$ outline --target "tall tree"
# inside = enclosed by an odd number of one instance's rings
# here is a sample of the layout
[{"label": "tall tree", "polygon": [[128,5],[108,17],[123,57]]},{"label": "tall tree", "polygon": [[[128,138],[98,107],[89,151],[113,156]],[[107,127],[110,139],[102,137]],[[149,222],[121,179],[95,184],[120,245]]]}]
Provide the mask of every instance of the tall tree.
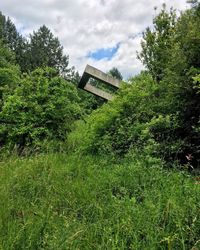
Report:
[{"label": "tall tree", "polygon": [[169,50],[173,45],[171,37],[174,35],[174,31],[176,23],[176,14],[174,10],[170,8],[170,12],[167,12],[165,4],[162,9],[160,14],[156,16],[153,20],[153,29],[147,28],[143,34],[143,40],[141,43],[142,50],[141,53],[138,53],[138,57],[149,71],[154,79],[158,82],[163,79],[168,60],[169,60]]},{"label": "tall tree", "polygon": [[[174,10],[172,9],[168,13],[164,5],[160,13],[153,19],[153,29],[147,28],[143,35],[142,50],[138,55],[138,56],[152,76],[160,85],[158,96],[162,99],[163,104],[165,99],[164,112],[176,117],[177,127],[173,134],[173,139],[175,143],[175,137],[178,138],[177,145],[181,142],[182,146],[178,153],[176,155],[180,154],[180,158],[184,159],[186,154],[190,153],[194,155],[196,159],[200,159],[200,147],[199,143],[200,139],[199,133],[200,109],[200,105],[199,101],[200,97],[199,89],[193,78],[200,73],[200,31],[199,27],[200,19],[200,3],[195,0],[190,0],[191,8],[181,13],[178,19]],[[170,139],[172,135],[165,131]]]},{"label": "tall tree", "polygon": [[25,51],[26,53],[27,42],[18,32],[15,25],[14,24],[10,19],[11,18],[4,16],[0,11],[0,38],[7,47],[15,53],[16,62],[19,64],[22,69],[22,71],[25,67]]},{"label": "tall tree", "polygon": [[108,74],[109,74],[115,78],[117,78],[117,79],[122,81],[123,79],[123,77],[120,71],[115,67],[114,67],[110,70],[109,70]]},{"label": "tall tree", "polygon": [[165,81],[171,82],[178,87],[174,94],[176,99],[179,104],[179,120],[181,125],[182,131],[181,130],[182,135],[185,139],[185,145],[187,145],[187,151],[196,155],[196,158],[200,159],[200,144],[199,146],[200,136],[198,131],[200,116],[200,94],[193,79],[196,75],[200,74],[200,30],[199,26],[200,20],[200,4],[194,4],[192,8],[184,12],[180,17],[177,23],[175,32],[176,34],[173,40],[173,46],[170,52],[171,57],[168,66],[167,75],[166,73]]},{"label": "tall tree", "polygon": [[43,67],[47,66],[49,67],[56,68],[59,72],[59,73],[67,78],[71,71],[68,67],[69,61],[69,60],[68,56],[64,55],[63,52],[63,48],[60,43],[57,37],[54,37],[54,36],[50,30],[44,25],[37,30],[39,31],[33,32],[33,35],[30,35],[30,42],[28,54],[30,58],[30,62],[28,70],[32,71],[33,70],[39,67]]}]

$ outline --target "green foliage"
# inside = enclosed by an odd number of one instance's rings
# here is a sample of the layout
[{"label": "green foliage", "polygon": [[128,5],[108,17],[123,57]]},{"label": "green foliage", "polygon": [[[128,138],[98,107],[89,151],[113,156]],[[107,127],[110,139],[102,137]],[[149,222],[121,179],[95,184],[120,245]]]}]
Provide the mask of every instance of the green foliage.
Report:
[{"label": "green foliage", "polygon": [[14,94],[9,96],[6,100],[0,114],[0,118],[7,122],[9,125],[5,124],[1,129],[2,136],[6,144],[15,145],[23,149],[26,146],[40,146],[44,140],[64,140],[69,132],[74,121],[76,119],[80,116],[80,108],[78,104],[79,99],[75,87],[58,76],[56,69],[46,68],[45,70],[37,69],[29,75],[25,75],[21,81],[19,87],[15,90]]},{"label": "green foliage", "polygon": [[173,47],[172,37],[174,36],[174,32],[176,23],[176,12],[172,9],[170,9],[170,13],[166,11],[166,7],[167,6],[163,5],[163,9],[161,11],[153,20],[153,31],[148,27],[143,34],[143,39],[141,43],[142,51],[138,55],[138,57],[146,67],[148,69],[154,80],[158,82],[163,79],[168,61],[171,55],[169,53],[169,49]]},{"label": "green foliage", "polygon": [[178,117],[181,128],[179,135],[180,139],[185,141],[185,145],[187,145],[184,150],[185,154],[192,154],[196,162],[199,162],[200,156],[199,140],[200,141],[199,133],[197,133],[195,128],[199,126],[198,124],[200,115],[200,105],[199,101],[200,95],[195,86],[193,79],[193,77],[200,73],[200,61],[199,57],[200,49],[200,32],[199,28],[200,16],[200,8],[193,8],[188,10],[182,14],[177,23],[173,42],[174,44],[173,48],[170,50],[171,58],[168,64],[168,67],[166,71],[165,82],[172,82],[176,86],[176,90],[174,93],[174,99],[178,104],[176,108],[178,110],[179,116]]},{"label": "green foliage", "polygon": [[3,42],[4,41],[0,40],[0,68],[7,68],[13,65],[14,63],[15,65],[15,57],[14,55]]},{"label": "green foliage", "polygon": [[99,158],[88,156],[70,155],[43,155],[26,159],[20,159],[10,158],[0,163],[0,248],[13,250],[32,249],[57,249],[61,250],[72,249],[142,249],[146,250],[153,249],[198,249],[200,245],[200,185],[195,184],[197,181],[183,173],[173,170],[169,171],[163,170],[161,162],[144,158],[140,152],[140,156],[134,155],[135,160],[130,158],[120,163],[112,163],[111,159],[104,156]]},{"label": "green foliage", "polygon": [[[147,68],[152,76],[161,86],[165,86],[167,97],[163,99],[163,96],[160,96],[160,102],[164,102],[169,107],[168,114],[175,116],[179,128],[168,137],[172,136],[179,140],[182,149],[177,151],[177,155],[184,163],[186,154],[192,154],[195,160],[195,165],[199,165],[200,153],[199,142],[200,140],[199,133],[197,133],[199,124],[200,108],[199,100],[200,94],[194,83],[193,78],[200,73],[200,61],[199,57],[200,51],[200,32],[199,28],[200,16],[200,11],[199,4],[195,1],[191,1],[193,4],[192,8],[182,13],[177,20],[175,11],[171,10],[168,14],[164,8],[159,15],[154,18],[154,27],[153,31],[148,28],[144,34],[142,44],[142,51],[139,55],[139,57]],[[171,87],[173,91],[170,90]]]},{"label": "green foliage", "polygon": [[60,43],[59,41],[45,25],[41,26],[39,30],[30,35],[30,42],[28,46],[27,56],[30,61],[30,62],[25,71],[30,71],[34,70],[39,67],[45,67],[45,66],[54,68],[58,70],[60,74],[67,76],[68,73],[69,75],[70,70],[68,67],[68,56],[63,55],[63,48]]},{"label": "green foliage", "polygon": [[[196,136],[196,140],[197,138],[199,141],[200,137],[199,139],[200,129],[200,113],[199,116],[196,117],[196,121],[197,119],[195,126],[193,126],[193,132],[194,132]],[[192,79],[194,79],[194,89],[196,90],[197,94],[200,94],[200,75],[198,75]],[[200,147],[198,143],[196,147],[197,149],[197,153],[200,153]]]},{"label": "green foliage", "polygon": [[0,40],[1,38],[5,45],[6,44],[9,49],[15,53],[16,61],[20,66],[23,70],[23,66],[25,62],[25,54],[27,41],[19,34],[15,26],[12,22],[9,17],[6,18],[0,11]]},{"label": "green foliage", "polygon": [[18,43],[19,35],[14,24],[11,21],[9,17],[7,19],[0,11],[0,39],[2,39],[8,46],[11,50],[15,50],[16,46],[17,41]]},{"label": "green foliage", "polygon": [[63,54],[63,48],[60,43],[60,42],[45,25],[41,26],[38,30],[30,34],[30,39],[28,40],[23,37],[18,32],[15,26],[11,21],[10,18],[5,16],[0,12],[0,39],[7,45],[9,49],[13,51],[15,54],[16,61],[19,65],[22,71],[27,73],[36,69],[40,67],[52,67],[57,69],[61,75],[68,79],[72,80],[76,80],[76,74],[74,68],[68,68],[69,58]]},{"label": "green foliage", "polygon": [[108,71],[108,75],[109,74],[114,77],[117,78],[117,79],[122,81],[123,79],[123,77],[120,71],[115,67],[112,68],[112,69]]},{"label": "green foliage", "polygon": [[193,78],[194,80],[195,85],[194,88],[197,89],[197,93],[199,93],[200,89],[200,75],[198,75]]},{"label": "green foliage", "polygon": [[[65,143],[71,155],[42,155],[23,159],[12,157],[7,158],[1,155],[0,170],[0,249],[123,249],[199,249],[200,245],[200,193],[199,177],[192,178],[185,172],[176,170],[175,160],[181,160],[185,168],[192,168],[199,165],[200,153],[200,56],[200,8],[196,1],[191,1],[192,8],[182,13],[178,19],[172,8],[168,14],[164,6],[160,14],[154,18],[154,30],[147,29],[143,36],[142,51],[139,56],[148,70],[131,79],[129,84],[124,84],[113,100],[105,104],[83,120],[76,121],[76,129],[71,133],[75,120],[80,118],[81,110],[88,108],[87,114],[100,103],[83,91],[79,96],[75,86],[64,80],[60,74],[68,78],[68,58],[63,55],[63,49],[56,37],[44,26],[32,35],[30,43],[25,49],[25,61],[20,54],[22,71],[28,71],[42,66],[31,73],[20,76],[19,68],[15,64],[15,58],[11,51],[14,47],[7,48],[3,43],[12,44],[12,39],[0,43],[0,145],[5,146],[9,155],[15,146],[23,152],[29,147],[35,150],[60,146]],[[9,34],[15,34],[15,28],[9,20],[8,28],[4,29],[6,20],[0,14],[0,35],[7,29]],[[71,76],[74,84],[78,81],[79,75],[74,72]],[[117,69],[112,69],[110,73],[121,76]],[[171,170],[165,168],[170,165]],[[46,68],[47,65],[55,68]]]},{"label": "green foliage", "polygon": [[[176,116],[176,114],[170,114],[170,108],[167,104],[171,92],[167,93],[166,86],[155,83],[150,76],[144,73],[132,79],[133,83],[129,85],[125,84],[113,101],[105,105],[101,108],[94,112],[86,119],[86,123],[80,126],[80,124],[72,134],[70,134],[69,143],[73,144],[78,142],[80,148],[87,152],[122,156],[132,149],[138,152],[142,150],[147,152],[148,154],[155,155],[166,158],[176,153],[180,148],[180,143],[175,133],[179,126]],[[160,102],[160,96],[163,96],[162,102]]]},{"label": "green foliage", "polygon": [[15,65],[15,58],[13,53],[5,46],[1,40],[0,41],[0,112],[4,101],[7,97],[9,94],[13,93],[14,90],[17,86],[19,82],[20,76],[20,72],[18,66]]}]

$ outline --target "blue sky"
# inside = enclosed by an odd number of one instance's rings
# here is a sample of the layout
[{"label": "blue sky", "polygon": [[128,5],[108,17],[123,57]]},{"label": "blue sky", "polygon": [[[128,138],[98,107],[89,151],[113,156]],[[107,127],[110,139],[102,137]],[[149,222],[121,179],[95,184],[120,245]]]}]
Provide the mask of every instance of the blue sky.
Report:
[{"label": "blue sky", "polygon": [[92,51],[88,53],[88,57],[97,61],[104,59],[109,60],[110,60],[114,57],[118,50],[120,45],[120,44],[119,42],[116,46],[109,48],[101,48],[94,51]]}]

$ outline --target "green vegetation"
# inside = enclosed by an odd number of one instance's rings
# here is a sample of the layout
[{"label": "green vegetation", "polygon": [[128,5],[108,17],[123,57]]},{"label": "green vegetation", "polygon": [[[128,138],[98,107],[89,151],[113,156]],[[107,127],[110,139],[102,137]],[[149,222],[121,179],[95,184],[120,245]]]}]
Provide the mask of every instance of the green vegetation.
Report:
[{"label": "green vegetation", "polygon": [[44,140],[49,140],[47,141],[55,140],[64,141],[71,128],[71,125],[75,119],[78,119],[80,115],[80,108],[78,104],[79,99],[75,87],[64,80],[63,78],[59,77],[57,71],[52,68],[47,68],[45,69],[38,69],[34,71],[29,75],[25,75],[20,81],[20,85],[15,89],[14,93],[5,100],[0,116],[4,122],[4,126],[2,126],[1,131],[2,140],[4,140],[4,143],[12,148],[15,146],[22,150],[30,145],[33,147],[39,147]]},{"label": "green vegetation", "polygon": [[[63,47],[46,26],[42,26],[31,35],[28,41],[19,34],[11,20],[0,13],[0,250],[41,249],[166,249],[200,250],[200,244],[200,161],[200,28],[200,4],[195,0],[191,0],[191,8],[177,16],[173,8],[168,12],[165,6],[153,21],[153,29],[147,28],[144,32],[141,44],[142,50],[138,57],[146,67],[145,71],[129,79],[129,84],[124,83],[113,100],[107,103],[77,89],[77,83],[80,78],[74,67],[68,68],[68,56],[63,54]],[[116,67],[107,72],[122,81],[122,76]],[[95,80],[92,84],[99,85]]]},{"label": "green vegetation", "polygon": [[12,158],[1,163],[0,168],[0,191],[1,197],[0,216],[0,245],[2,249],[127,249],[199,249],[200,245],[200,185],[195,185],[195,181],[185,174],[174,170],[163,170],[161,162],[136,155],[121,162],[115,163],[109,159],[88,156],[76,155],[71,156],[56,154],[52,155],[43,155],[27,159],[18,159]]}]

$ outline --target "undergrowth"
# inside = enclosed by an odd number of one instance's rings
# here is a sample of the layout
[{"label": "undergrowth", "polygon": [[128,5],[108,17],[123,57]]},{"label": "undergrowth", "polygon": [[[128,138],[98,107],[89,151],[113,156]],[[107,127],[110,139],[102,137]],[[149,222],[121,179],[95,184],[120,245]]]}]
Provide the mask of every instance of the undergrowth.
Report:
[{"label": "undergrowth", "polygon": [[194,178],[185,173],[175,169],[167,170],[163,168],[161,161],[144,157],[133,156],[117,162],[102,157],[86,156],[74,154],[70,155],[62,154],[50,154],[24,158],[10,158],[2,160],[0,164],[0,249],[11,249],[15,250],[30,249],[127,249],[200,249],[200,186]]}]

